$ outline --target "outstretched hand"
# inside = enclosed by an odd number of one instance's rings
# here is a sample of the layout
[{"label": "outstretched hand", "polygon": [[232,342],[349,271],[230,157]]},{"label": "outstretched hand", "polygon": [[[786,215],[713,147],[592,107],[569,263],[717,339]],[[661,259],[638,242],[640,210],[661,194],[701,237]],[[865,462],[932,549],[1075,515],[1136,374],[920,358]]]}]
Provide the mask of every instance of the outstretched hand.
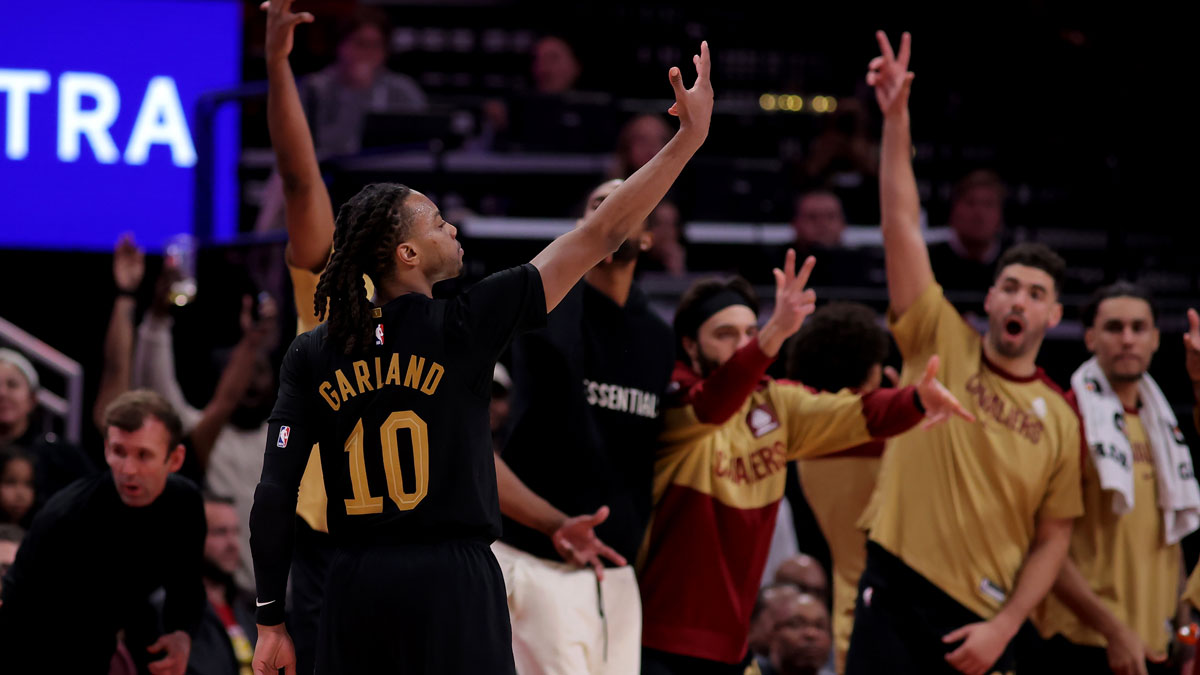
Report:
[{"label": "outstretched hand", "polygon": [[939,356],[933,354],[927,363],[926,369],[921,381],[917,386],[918,395],[925,410],[926,419],[920,428],[928,430],[948,420],[953,416],[958,416],[970,422],[976,422],[975,416],[966,410],[954,396],[935,378],[940,364]]},{"label": "outstretched hand", "polygon": [[874,88],[878,104],[886,118],[906,111],[910,87],[914,76],[908,69],[911,52],[911,35],[907,32],[902,34],[899,55],[894,53],[887,35],[881,30],[876,32],[876,37],[880,47],[881,55],[871,60],[868,67],[867,83]]},{"label": "outstretched hand", "polygon": [[120,238],[115,248],[113,258],[113,276],[116,287],[123,292],[136,292],[143,279],[145,268],[143,251],[138,247],[131,233],[124,233]]},{"label": "outstretched hand", "polygon": [[701,54],[692,57],[698,75],[691,89],[685,88],[679,67],[672,67],[669,71],[669,78],[676,97],[675,103],[669,108],[668,113],[680,118],[681,130],[694,134],[701,140],[707,137],[713,106],[713,92],[710,80],[711,64],[709,50],[707,41],[701,41]]},{"label": "outstretched hand", "polygon": [[805,319],[815,311],[816,291],[805,288],[816,262],[814,257],[808,256],[798,273],[795,269],[796,257],[795,249],[788,249],[783,270],[777,268],[773,270],[776,286],[774,312],[758,335],[759,346],[766,355],[773,357],[777,354],[784,341],[799,330]]},{"label": "outstretched hand", "polygon": [[601,541],[595,534],[594,528],[606,520],[609,514],[609,507],[603,506],[594,513],[569,518],[550,536],[557,551],[567,562],[580,566],[592,566],[595,570],[598,579],[603,579],[604,565],[600,558],[601,555],[614,563],[622,566],[627,564],[626,559]]},{"label": "outstretched hand", "polygon": [[293,34],[295,26],[301,23],[310,23],[314,22],[314,16],[308,12],[293,13],[290,8],[295,0],[268,0],[261,3],[260,9],[267,12],[267,24],[265,50],[267,61],[282,59],[286,60],[292,50],[294,42]]}]

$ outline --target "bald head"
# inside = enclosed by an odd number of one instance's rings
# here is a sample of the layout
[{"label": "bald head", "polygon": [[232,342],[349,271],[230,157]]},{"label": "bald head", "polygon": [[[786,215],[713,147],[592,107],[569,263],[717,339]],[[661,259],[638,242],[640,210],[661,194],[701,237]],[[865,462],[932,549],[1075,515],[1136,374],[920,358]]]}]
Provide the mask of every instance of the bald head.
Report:
[{"label": "bald head", "polygon": [[800,596],[802,592],[795,586],[788,583],[773,583],[760,589],[752,614],[748,638],[750,650],[754,653],[765,657],[769,656],[771,640],[774,630],[775,617],[779,606],[789,600]]},{"label": "bald head", "polygon": [[823,568],[817,560],[805,554],[799,554],[784,561],[777,570],[775,577],[776,582],[793,584],[803,592],[816,596],[824,601],[828,596],[828,578]]},{"label": "bald head", "polygon": [[770,642],[770,661],[781,675],[815,675],[828,660],[832,646],[830,618],[824,601],[809,594],[798,594],[783,598],[770,609],[772,632]]}]

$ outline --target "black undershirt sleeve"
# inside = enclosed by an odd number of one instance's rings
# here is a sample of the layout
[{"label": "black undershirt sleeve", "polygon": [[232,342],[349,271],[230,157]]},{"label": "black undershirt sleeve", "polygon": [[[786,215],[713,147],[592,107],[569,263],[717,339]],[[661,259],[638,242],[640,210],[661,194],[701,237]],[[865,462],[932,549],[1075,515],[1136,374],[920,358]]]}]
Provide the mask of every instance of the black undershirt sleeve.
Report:
[{"label": "black undershirt sleeve", "polygon": [[199,492],[193,488],[186,491],[181,500],[183,507],[182,517],[171,526],[179,528],[178,550],[174,552],[170,575],[164,586],[166,594],[163,616],[165,632],[183,631],[193,636],[203,618],[206,600],[202,577],[202,563],[207,529],[203,504]]},{"label": "black undershirt sleeve", "polygon": [[299,484],[315,440],[315,428],[310,406],[313,389],[310,373],[310,333],[299,335],[289,349],[281,368],[279,394],[270,419],[263,468],[250,517],[250,539],[257,589],[257,623],[264,625],[278,625],[284,622],[286,584],[292,556],[295,514]]}]

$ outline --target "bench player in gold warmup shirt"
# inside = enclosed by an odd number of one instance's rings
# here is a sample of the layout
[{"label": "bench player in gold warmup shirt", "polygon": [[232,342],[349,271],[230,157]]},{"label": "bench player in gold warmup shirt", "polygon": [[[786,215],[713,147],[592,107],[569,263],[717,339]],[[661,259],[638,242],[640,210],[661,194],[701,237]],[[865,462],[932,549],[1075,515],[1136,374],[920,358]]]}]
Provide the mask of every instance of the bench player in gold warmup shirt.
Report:
[{"label": "bench player in gold warmup shirt", "polygon": [[880,177],[881,211],[890,304],[889,321],[904,361],[901,384],[912,382],[931,353],[942,356],[942,382],[979,420],[973,424],[957,419],[927,434],[904,434],[889,441],[875,492],[861,523],[869,530],[867,561],[861,580],[846,672],[850,675],[885,673],[964,673],[974,675],[1015,670],[1009,642],[1053,584],[1066,553],[1073,519],[1081,514],[1078,419],[1056,386],[1034,364],[1045,332],[1060,321],[1062,309],[1056,298],[1064,261],[1044,246],[1023,244],[1008,250],[998,262],[996,279],[985,300],[989,331],[981,337],[951,306],[936,283],[920,228],[920,204],[912,166],[908,108],[910,36],[904,35],[898,57],[880,31],[882,56],[872,61],[868,77],[884,115]]},{"label": "bench player in gold warmup shirt", "polygon": [[[799,460],[798,470],[800,485],[831,552],[833,609],[831,615],[836,672],[843,673],[852,628],[858,581],[866,562],[866,534],[856,526],[875,487],[885,440],[875,440],[832,456]],[[888,333],[877,323],[877,316],[871,308],[856,303],[836,302],[819,309],[805,322],[790,346],[787,376],[819,391],[832,392],[847,388],[864,395],[880,387],[889,347]]]},{"label": "bench player in gold warmup shirt", "polygon": [[[1096,391],[1111,391],[1124,408],[1123,431],[1132,452],[1133,506],[1123,515],[1114,514],[1115,493],[1102,487],[1095,459],[1089,451],[1083,462],[1083,488],[1085,515],[1075,522],[1069,555],[1053,591],[1034,615],[1034,622],[1045,642],[1031,647],[1028,659],[1021,651],[1022,673],[1081,672],[1135,674],[1174,672],[1163,665],[1180,608],[1178,594],[1182,557],[1178,536],[1169,538],[1165,529],[1153,445],[1144,423],[1143,404],[1138,390],[1160,341],[1150,292],[1138,285],[1120,282],[1099,289],[1082,312],[1086,342],[1109,386]],[[1084,407],[1080,411],[1080,416],[1112,414]],[[1088,448],[1102,440],[1085,437]],[[1079,393],[1074,388],[1068,395],[1073,401]]]}]

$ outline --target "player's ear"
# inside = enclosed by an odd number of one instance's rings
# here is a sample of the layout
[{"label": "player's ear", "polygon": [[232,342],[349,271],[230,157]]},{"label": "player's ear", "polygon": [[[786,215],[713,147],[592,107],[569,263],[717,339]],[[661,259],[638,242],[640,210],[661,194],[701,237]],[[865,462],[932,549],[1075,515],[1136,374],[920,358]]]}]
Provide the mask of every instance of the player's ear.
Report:
[{"label": "player's ear", "polygon": [[681,343],[685,352],[688,356],[693,366],[699,363],[699,349],[698,342],[694,339],[684,335],[681,339]]},{"label": "player's ear", "polygon": [[1048,328],[1053,328],[1061,322],[1063,314],[1063,307],[1061,302],[1054,302],[1050,309],[1048,324]]},{"label": "player's ear", "polygon": [[178,471],[183,465],[186,453],[185,445],[179,444],[174,449],[169,452],[167,460],[169,472],[173,473]]},{"label": "player's ear", "polygon": [[403,242],[396,247],[396,256],[398,264],[405,265],[409,267],[415,267],[418,263],[419,255],[417,249],[413,246],[411,242]]}]

